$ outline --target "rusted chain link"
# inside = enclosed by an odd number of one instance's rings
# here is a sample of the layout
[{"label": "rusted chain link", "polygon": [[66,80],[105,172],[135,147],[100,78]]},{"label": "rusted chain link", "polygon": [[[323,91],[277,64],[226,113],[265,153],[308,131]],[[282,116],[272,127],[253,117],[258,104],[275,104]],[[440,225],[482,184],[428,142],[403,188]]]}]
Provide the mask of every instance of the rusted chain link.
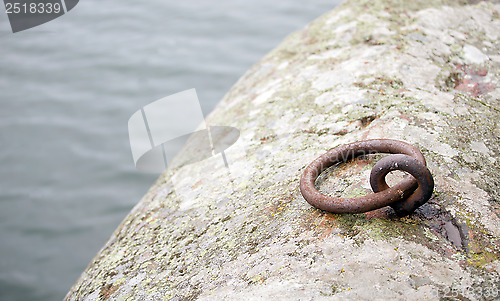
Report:
[{"label": "rusted chain link", "polygon": [[[334,213],[361,213],[388,206],[393,208],[398,216],[404,216],[409,214],[426,202],[432,195],[434,183],[431,173],[427,168],[425,159],[420,151],[410,144],[400,141],[388,139],[374,139],[342,145],[331,150],[314,160],[304,171],[300,180],[300,189],[303,196],[311,205],[320,209]],[[362,197],[350,198],[333,197],[321,194],[315,187],[315,181],[320,174],[329,167],[340,162],[346,162],[354,158],[375,153],[388,153],[392,154],[379,161],[372,169],[370,177],[370,183],[374,193]],[[393,187],[388,187],[385,180],[386,175],[393,170],[402,170],[411,174]]]}]

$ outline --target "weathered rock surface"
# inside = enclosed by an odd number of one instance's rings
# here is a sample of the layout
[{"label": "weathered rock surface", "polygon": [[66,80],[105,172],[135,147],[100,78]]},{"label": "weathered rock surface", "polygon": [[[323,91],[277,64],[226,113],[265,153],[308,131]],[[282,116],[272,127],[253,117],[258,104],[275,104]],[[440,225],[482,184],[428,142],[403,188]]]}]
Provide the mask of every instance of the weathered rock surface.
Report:
[{"label": "weathered rock surface", "polygon": [[[233,126],[241,131],[241,138],[226,151],[230,169],[225,167],[220,155],[194,164],[174,167],[162,176],[119,227],[67,295],[67,300],[155,300],[159,299],[192,300],[292,299],[296,300],[349,299],[381,300],[394,299],[424,300],[447,297],[476,300],[499,298],[500,248],[500,2],[480,2],[472,4],[454,0],[429,1],[351,0],[291,36],[246,73],[228,93],[208,119],[208,124]],[[370,138],[390,138],[411,142],[424,153],[435,180],[435,193],[428,203],[407,218],[397,218],[387,208],[366,214],[332,214],[310,207],[298,190],[300,174],[310,162],[330,148],[347,143]],[[356,196],[369,193],[368,176],[376,158],[365,158],[332,169],[317,182],[321,190],[335,195]]]}]

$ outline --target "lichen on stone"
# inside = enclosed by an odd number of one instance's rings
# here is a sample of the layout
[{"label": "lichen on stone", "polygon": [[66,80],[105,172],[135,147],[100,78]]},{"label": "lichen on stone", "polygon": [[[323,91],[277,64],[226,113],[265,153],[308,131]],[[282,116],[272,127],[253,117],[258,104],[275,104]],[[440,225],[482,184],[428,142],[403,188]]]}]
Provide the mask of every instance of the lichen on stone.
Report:
[{"label": "lichen on stone", "polygon": [[[500,4],[494,1],[471,4],[464,0],[418,1],[382,0],[350,0],[313,22],[301,31],[292,34],[254,66],[237,82],[207,119],[208,124],[233,126],[242,132],[239,140],[226,151],[229,169],[218,155],[192,165],[181,164],[166,171],[118,228],[72,288],[65,299],[119,300],[136,299],[186,300],[309,299],[436,299],[450,297],[475,300],[487,299],[500,284],[500,125],[500,42]],[[306,165],[327,150],[343,144],[371,138],[389,138],[407,141],[422,150],[435,180],[435,191],[430,201],[408,217],[398,219],[388,207],[365,214],[333,214],[313,208],[302,197],[298,189],[299,178]],[[367,157],[326,170],[317,185],[324,193],[356,197],[369,191],[368,172],[378,157]],[[394,175],[395,182],[403,175]]]}]

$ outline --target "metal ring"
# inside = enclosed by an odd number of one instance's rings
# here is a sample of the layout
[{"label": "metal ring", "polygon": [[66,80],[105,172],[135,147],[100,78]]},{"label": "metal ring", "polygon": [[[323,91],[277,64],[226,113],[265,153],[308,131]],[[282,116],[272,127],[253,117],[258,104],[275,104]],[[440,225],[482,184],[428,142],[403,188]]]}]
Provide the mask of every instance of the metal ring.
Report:
[{"label": "metal ring", "polygon": [[385,190],[389,188],[385,180],[386,175],[390,172],[396,170],[402,170],[411,174],[418,181],[418,187],[408,198],[390,205],[396,212],[397,216],[404,216],[409,214],[429,200],[432,195],[434,187],[434,181],[432,176],[427,167],[417,160],[407,155],[401,154],[395,154],[384,158],[377,162],[371,171],[370,178],[370,185],[375,193]]},{"label": "metal ring", "polygon": [[[426,162],[421,152],[413,146],[405,142],[389,139],[375,139],[351,143],[334,148],[316,159],[305,168],[300,180],[300,191],[308,203],[319,209],[334,213],[361,213],[381,208],[390,205],[395,209],[398,215],[405,215],[410,213],[429,199],[433,189],[434,184],[432,176],[426,167]],[[381,153],[402,154],[407,156],[403,157],[389,156],[377,166],[378,172],[370,179],[376,182],[372,187],[376,192],[362,197],[350,198],[333,197],[321,194],[315,187],[315,181],[320,174],[329,167],[340,162],[345,162],[357,157],[375,153]],[[407,171],[419,178],[421,174],[425,179],[419,179],[419,184],[414,177],[409,175],[395,186],[389,188],[385,182],[385,175],[391,171],[410,164]],[[419,193],[414,196],[414,191]],[[416,188],[422,186],[421,190]],[[409,156],[413,159],[405,158]]]}]

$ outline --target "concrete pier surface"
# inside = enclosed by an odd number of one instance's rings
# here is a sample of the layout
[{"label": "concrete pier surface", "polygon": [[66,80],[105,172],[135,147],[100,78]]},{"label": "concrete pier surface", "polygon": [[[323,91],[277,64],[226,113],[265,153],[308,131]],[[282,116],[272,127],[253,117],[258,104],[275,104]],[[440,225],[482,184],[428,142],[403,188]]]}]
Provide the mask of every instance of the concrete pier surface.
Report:
[{"label": "concrete pier surface", "polygon": [[[196,148],[186,147],[179,155],[178,162],[164,173],[126,218],[69,291],[66,300],[431,300],[449,297],[462,300],[492,300],[500,296],[500,1],[348,0],[341,5],[290,36],[248,71],[231,89],[206,120],[208,124],[235,127],[242,133],[238,141],[225,151],[229,169],[219,155],[191,164],[183,158],[195,156]],[[316,209],[306,202],[298,190],[301,173],[311,161],[331,148],[351,142],[376,138],[390,138],[408,142],[422,150],[435,181],[434,193],[429,202],[407,217],[399,218],[388,208],[362,214],[333,214]],[[350,197],[370,194],[369,172],[378,159],[374,156],[343,164],[326,172],[316,183],[320,190],[331,195]],[[394,182],[403,176],[393,175]]]}]

